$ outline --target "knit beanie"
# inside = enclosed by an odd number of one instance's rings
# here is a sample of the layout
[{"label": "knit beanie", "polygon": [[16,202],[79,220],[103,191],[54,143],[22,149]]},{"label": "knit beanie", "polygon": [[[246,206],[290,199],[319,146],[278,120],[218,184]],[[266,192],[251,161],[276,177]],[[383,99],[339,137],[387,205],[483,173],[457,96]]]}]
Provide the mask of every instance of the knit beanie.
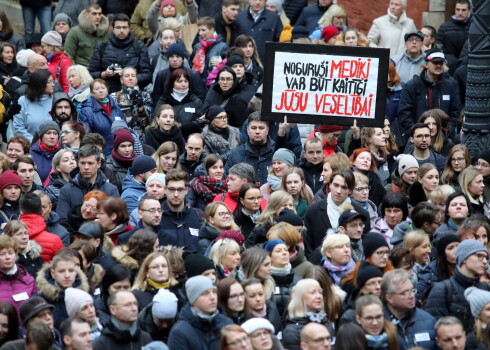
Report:
[{"label": "knit beanie", "polygon": [[249,184],[254,182],[255,171],[252,165],[242,162],[243,163],[238,163],[229,168],[228,174],[235,174],[241,178],[243,179],[247,179]]},{"label": "knit beanie", "polygon": [[244,65],[244,61],[243,57],[242,57],[238,55],[233,55],[228,58],[227,59],[226,66],[231,67],[236,64],[241,64],[242,66]]},{"label": "knit beanie", "polygon": [[137,175],[145,173],[152,170],[156,169],[156,164],[155,160],[151,157],[146,155],[138,155],[134,160],[132,164],[131,171],[133,175]]},{"label": "knit beanie", "polygon": [[275,331],[274,327],[270,321],[264,318],[251,318],[245,322],[241,325],[242,329],[249,335],[256,331],[257,330],[261,329],[265,329],[269,330],[274,335]]},{"label": "knit beanie", "polygon": [[289,24],[285,24],[287,25],[284,25],[283,29],[280,34],[279,41],[280,42],[291,42],[292,38],[292,26]]},{"label": "knit beanie", "polygon": [[183,57],[181,58],[185,58],[186,54],[185,55],[185,50],[182,44],[178,43],[174,43],[176,44],[171,44],[167,49],[166,54],[167,58],[171,56],[172,55],[177,55]]},{"label": "knit beanie", "polygon": [[169,350],[168,346],[164,343],[161,341],[153,341],[142,347],[141,346],[141,350]]},{"label": "knit beanie", "polygon": [[330,25],[323,28],[321,35],[325,42],[326,43],[328,43],[329,40],[339,34],[339,29],[332,25]]},{"label": "knit beanie", "polygon": [[111,132],[113,136],[121,129],[125,129],[128,130],[128,127],[126,122],[122,119],[118,120],[116,120],[112,123],[111,128]]},{"label": "knit beanie", "polygon": [[189,278],[186,282],[185,285],[186,294],[188,298],[191,307],[197,299],[205,292],[210,289],[217,289],[215,285],[212,282],[210,278],[203,276],[200,275]]},{"label": "knit beanie", "polygon": [[282,10],[282,0],[267,0],[266,5],[270,5],[274,6],[277,10],[279,12],[283,11]]},{"label": "knit beanie", "polygon": [[170,5],[176,8],[177,7],[175,1],[171,0],[164,0],[161,5],[161,7],[165,7],[169,5]]},{"label": "knit beanie", "polygon": [[383,277],[383,274],[381,270],[367,261],[363,260],[358,270],[357,277],[357,283],[358,289],[361,289],[366,283],[369,279],[377,277]]},{"label": "knit beanie", "polygon": [[281,239],[274,239],[272,240],[267,241],[263,244],[263,248],[269,252],[270,255],[277,244],[287,244]]},{"label": "knit beanie", "polygon": [[27,63],[29,56],[36,53],[33,50],[29,49],[24,49],[19,51],[18,51],[16,56],[16,60],[19,66],[26,68],[27,68]]},{"label": "knit beanie", "polygon": [[245,238],[243,234],[238,231],[234,230],[227,230],[223,232],[216,238],[216,242],[217,241],[221,239],[225,239],[225,238],[234,240],[239,246],[242,246],[244,243],[245,242]]},{"label": "knit beanie", "polygon": [[153,316],[159,319],[172,319],[176,317],[177,311],[178,300],[174,293],[171,292],[167,289],[161,288],[153,298],[152,311]]},{"label": "knit beanie", "polygon": [[303,26],[294,26],[292,32],[292,40],[293,40],[301,38],[309,38],[309,32],[307,28]]},{"label": "knit beanie", "polygon": [[407,154],[403,154],[398,157],[398,173],[400,177],[402,176],[404,172],[411,168],[419,168],[419,164],[415,158],[414,156]]},{"label": "knit beanie", "polygon": [[126,142],[131,142],[134,146],[134,139],[129,130],[127,129],[120,129],[114,134],[114,138],[113,149],[117,149],[121,143]]},{"label": "knit beanie", "polygon": [[299,216],[293,211],[290,209],[285,208],[280,212],[278,217],[276,220],[277,223],[284,222],[288,223],[294,226],[303,226],[303,222]]},{"label": "knit beanie", "polygon": [[200,275],[204,272],[211,269],[216,269],[213,261],[207,257],[203,255],[199,254],[190,254],[184,258],[184,262],[186,273],[189,278]]},{"label": "knit beanie", "polygon": [[1,175],[0,176],[0,194],[7,186],[12,185],[16,185],[20,187],[21,188],[22,187],[22,183],[20,178],[18,174],[13,170],[7,170]]},{"label": "knit beanie", "polygon": [[490,292],[472,286],[465,290],[464,295],[470,306],[472,315],[476,319],[480,314],[485,305],[490,302]]},{"label": "knit beanie", "polygon": [[75,316],[78,311],[80,311],[83,306],[87,303],[93,300],[89,293],[77,288],[70,287],[65,290],[65,302],[67,313],[69,317]]},{"label": "knit beanie", "polygon": [[363,251],[366,258],[368,258],[379,248],[384,246],[388,248],[389,248],[388,244],[385,239],[382,235],[376,232],[370,232],[362,236],[362,241]]},{"label": "knit beanie", "polygon": [[343,130],[343,127],[338,125],[327,125],[321,124],[319,127],[320,134],[321,133],[329,133]]},{"label": "knit beanie", "polygon": [[295,156],[293,152],[288,149],[284,148],[279,148],[273,155],[272,159],[273,163],[275,161],[280,161],[290,166],[294,166],[295,160]]},{"label": "knit beanie", "polygon": [[[149,183],[154,180],[156,180],[160,182],[163,186],[166,186],[166,179],[165,174],[161,173],[157,173],[155,172],[149,177],[148,178],[146,182],[146,188],[147,188]],[[134,165],[134,160],[133,162],[133,167]]]},{"label": "knit beanie", "polygon": [[71,19],[67,14],[63,13],[58,13],[55,17],[53,21],[53,31],[54,29],[54,28],[58,22],[66,22],[71,29],[72,23]]},{"label": "knit beanie", "polygon": [[47,131],[51,130],[55,130],[59,133],[58,134],[60,133],[60,129],[59,125],[55,122],[51,120],[49,120],[44,122],[43,122],[39,128],[38,129],[39,139],[43,139],[42,138]]},{"label": "knit beanie", "polygon": [[490,150],[489,150],[482,152],[478,157],[478,159],[482,159],[486,161],[490,164]]},{"label": "knit beanie", "polygon": [[461,242],[458,246],[456,250],[456,256],[457,266],[460,267],[463,262],[470,256],[478,252],[487,252],[487,249],[481,242],[474,239],[468,239]]},{"label": "knit beanie", "polygon": [[205,115],[205,118],[210,122],[212,122],[220,113],[225,112],[225,109],[222,107],[218,105],[212,105],[207,111]]},{"label": "knit beanie", "polygon": [[441,257],[445,255],[445,250],[448,245],[455,242],[461,242],[460,238],[455,234],[453,232],[449,232],[451,233],[444,234],[434,242],[437,250],[437,257]]},{"label": "knit beanie", "polygon": [[42,37],[41,42],[55,47],[61,47],[63,46],[62,42],[62,38],[60,34],[53,30],[49,31]]}]

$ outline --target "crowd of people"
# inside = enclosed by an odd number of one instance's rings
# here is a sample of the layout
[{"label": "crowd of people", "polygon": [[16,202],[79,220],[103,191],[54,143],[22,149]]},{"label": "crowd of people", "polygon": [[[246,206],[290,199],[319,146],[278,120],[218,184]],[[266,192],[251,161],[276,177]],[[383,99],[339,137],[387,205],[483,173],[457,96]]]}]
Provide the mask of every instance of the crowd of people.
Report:
[{"label": "crowd of people", "polygon": [[[407,15],[407,0],[390,0],[386,15],[375,19],[367,34],[347,24],[353,19],[339,0],[248,0],[207,0],[73,1],[21,0],[25,36],[16,35],[5,13],[0,10],[1,134],[6,143],[0,157],[0,350],[64,348],[68,350],[112,349],[231,350],[352,350],[371,349],[490,350],[490,210],[490,150],[472,156],[462,141],[471,1],[456,0],[454,16],[437,29],[428,24],[419,29]],[[331,123],[313,125],[265,121],[261,114],[266,41],[390,49],[385,127],[338,126]],[[37,17],[41,32],[34,32]]]}]

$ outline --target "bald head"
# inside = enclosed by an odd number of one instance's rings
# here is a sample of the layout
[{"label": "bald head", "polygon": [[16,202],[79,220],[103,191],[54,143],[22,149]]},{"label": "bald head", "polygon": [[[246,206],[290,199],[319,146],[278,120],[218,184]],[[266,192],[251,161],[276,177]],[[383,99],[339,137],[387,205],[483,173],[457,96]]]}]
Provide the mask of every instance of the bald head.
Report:
[{"label": "bald head", "polygon": [[300,334],[301,340],[300,346],[302,350],[330,350],[331,348],[330,342],[331,338],[330,334],[328,330],[324,325],[314,322],[310,322],[302,329]]},{"label": "bald head", "polygon": [[27,64],[28,70],[30,74],[39,69],[47,69],[47,61],[45,57],[39,54],[33,54],[28,57]]}]

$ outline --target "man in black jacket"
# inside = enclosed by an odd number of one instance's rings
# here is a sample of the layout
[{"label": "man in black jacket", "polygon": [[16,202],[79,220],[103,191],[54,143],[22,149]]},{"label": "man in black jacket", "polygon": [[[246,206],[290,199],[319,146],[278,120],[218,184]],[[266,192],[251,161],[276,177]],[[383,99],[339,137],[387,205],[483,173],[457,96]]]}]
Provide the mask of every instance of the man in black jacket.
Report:
[{"label": "man in black jacket", "polygon": [[324,156],[323,145],[321,140],[317,138],[312,138],[307,140],[304,144],[304,150],[303,154],[304,158],[301,160],[300,167],[303,171],[305,178],[305,182],[311,189],[315,193],[320,190],[323,184],[320,180],[323,169],[323,164]]},{"label": "man in black jacket", "polygon": [[120,290],[109,296],[108,303],[111,315],[111,318],[102,331],[101,335],[94,344],[93,350],[122,349],[140,349],[144,346],[152,341],[151,336],[146,332],[141,330],[137,322],[138,314],[138,303],[133,293],[125,290]]},{"label": "man in black jacket", "polygon": [[94,51],[89,67],[89,71],[94,79],[99,78],[105,79],[108,83],[110,93],[118,91],[121,89],[120,77],[122,73],[122,69],[128,66],[135,68],[137,73],[138,86],[142,89],[150,83],[152,77],[150,60],[146,46],[142,41],[135,39],[129,27],[130,21],[129,17],[124,14],[117,14],[112,22],[114,30],[110,35],[108,42],[98,44]]},{"label": "man in black jacket", "polygon": [[238,23],[236,22],[236,18],[240,9],[240,0],[223,0],[221,10],[221,14],[215,17],[215,30],[218,34],[222,36],[224,42],[230,47],[234,46],[234,44],[240,28]]}]

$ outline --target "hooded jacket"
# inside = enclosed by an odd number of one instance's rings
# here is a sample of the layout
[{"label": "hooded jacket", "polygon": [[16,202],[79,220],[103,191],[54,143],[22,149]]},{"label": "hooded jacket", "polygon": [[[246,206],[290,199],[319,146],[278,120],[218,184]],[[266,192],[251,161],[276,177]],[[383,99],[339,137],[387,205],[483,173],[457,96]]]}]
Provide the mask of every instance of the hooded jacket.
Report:
[{"label": "hooded jacket", "polygon": [[323,171],[323,161],[315,165],[304,158],[302,158],[299,166],[303,171],[304,175],[306,184],[310,187],[314,194],[323,187],[323,181],[320,181],[321,175]]},{"label": "hooded jacket", "polygon": [[31,101],[25,96],[21,96],[18,101],[21,108],[20,112],[14,116],[12,126],[13,126],[12,135],[21,135],[26,137],[32,143],[33,136],[43,122],[47,121],[52,119],[49,112],[50,112],[52,105],[52,96],[45,93],[40,100]]},{"label": "hooded jacket", "polygon": [[[68,318],[65,302],[65,297],[64,290],[59,287],[51,275],[50,270],[53,267],[51,262],[44,265],[36,277],[36,281],[39,291],[38,295],[43,297],[48,303],[54,305],[54,327],[58,329],[62,321]],[[77,268],[77,274],[72,287],[80,289],[86,292],[89,292],[89,286],[87,278],[81,270]]]},{"label": "hooded jacket", "polygon": [[61,189],[57,209],[57,213],[62,221],[67,219],[71,208],[82,205],[84,195],[93,190],[100,190],[104,192],[109,196],[120,197],[116,187],[108,182],[107,179],[100,169],[98,170],[96,179],[93,184],[84,180],[80,174],[78,167],[70,173],[70,182]]},{"label": "hooded jacket", "polygon": [[122,329],[115,324],[113,319],[111,318],[109,322],[105,325],[99,338],[94,342],[93,349],[98,350],[118,349],[127,350],[139,350],[152,341],[151,336],[146,332],[140,329],[139,325],[137,324],[134,332],[129,329]]},{"label": "hooded jacket", "polygon": [[416,230],[418,230],[413,224],[411,221],[404,221],[394,227],[393,232],[393,234],[390,241],[391,245],[396,248],[397,247],[402,247],[403,245],[404,238],[407,233]]},{"label": "hooded jacket", "polygon": [[140,182],[135,179],[131,171],[130,167],[122,183],[122,190],[121,197],[126,203],[129,213],[133,210],[138,207],[138,202],[141,197],[146,193],[146,189],[145,184]]},{"label": "hooded jacket", "polygon": [[[7,302],[14,306],[18,312],[20,307],[29,298],[33,296],[37,293],[36,283],[34,277],[30,275],[24,266],[17,264],[17,271],[13,274],[7,274],[0,271],[0,302]],[[26,293],[25,297],[20,297],[21,293]]]},{"label": "hooded jacket", "polygon": [[20,216],[19,220],[23,221],[28,227],[29,235],[29,240],[35,240],[42,248],[41,256],[44,262],[49,262],[59,250],[63,248],[63,244],[60,237],[52,233],[46,231],[46,224],[42,216],[35,214],[24,214]]},{"label": "hooded jacket", "polygon": [[69,56],[63,53],[59,52],[55,52],[48,61],[48,69],[51,73],[54,79],[57,80],[65,92],[69,91],[70,84],[68,80],[67,72],[69,67],[73,65],[71,61]]},{"label": "hooded jacket", "polygon": [[78,17],[78,25],[74,27],[69,31],[64,45],[65,51],[71,58],[74,63],[88,67],[94,50],[98,43],[107,41],[109,37],[109,21],[106,16],[102,15],[99,25],[95,25],[86,15],[86,10],[83,10]]},{"label": "hooded jacket", "polygon": [[56,208],[60,192],[62,187],[67,184],[67,183],[58,172],[51,172],[49,175],[49,185],[45,187],[45,191],[50,197],[53,205],[52,210],[56,210]]}]

